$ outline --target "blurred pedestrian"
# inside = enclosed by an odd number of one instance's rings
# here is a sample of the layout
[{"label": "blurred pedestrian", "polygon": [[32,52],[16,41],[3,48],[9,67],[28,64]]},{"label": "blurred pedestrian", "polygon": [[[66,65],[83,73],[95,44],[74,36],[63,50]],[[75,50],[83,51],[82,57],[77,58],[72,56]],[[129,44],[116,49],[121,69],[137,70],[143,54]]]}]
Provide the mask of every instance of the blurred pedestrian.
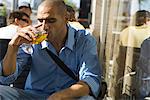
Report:
[{"label": "blurred pedestrian", "polygon": [[25,13],[29,15],[27,16],[31,16],[32,12],[32,10],[30,4],[28,2],[22,1],[24,2],[20,2],[18,6],[19,10],[24,12]]},{"label": "blurred pedestrian", "polygon": [[[22,1],[24,2],[20,2],[18,6],[20,12],[21,11],[25,13],[30,17],[32,13],[32,10],[30,4],[28,2]],[[29,24],[32,24],[31,18],[29,21]]]},{"label": "blurred pedestrian", "polygon": [[8,20],[8,26],[0,28],[0,39],[11,39],[14,35],[16,32],[18,27],[25,27],[29,25],[29,21],[27,20],[29,20],[29,16],[25,13],[21,11],[15,11],[11,13],[10,14],[7,20]]},{"label": "blurred pedestrian", "polygon": [[120,43],[122,46],[126,46],[140,48],[141,46],[141,44],[143,41],[144,40],[150,36],[150,12],[145,10],[140,10],[136,12],[134,16],[135,16],[135,24],[134,26],[130,26],[126,28],[121,32],[120,37]]},{"label": "blurred pedestrian", "polygon": [[73,9],[74,8],[68,5],[66,5],[67,11],[67,13],[68,17],[67,15],[68,19],[68,23],[73,27],[76,29],[85,29],[84,26],[79,23],[76,19],[75,14],[75,10]]}]

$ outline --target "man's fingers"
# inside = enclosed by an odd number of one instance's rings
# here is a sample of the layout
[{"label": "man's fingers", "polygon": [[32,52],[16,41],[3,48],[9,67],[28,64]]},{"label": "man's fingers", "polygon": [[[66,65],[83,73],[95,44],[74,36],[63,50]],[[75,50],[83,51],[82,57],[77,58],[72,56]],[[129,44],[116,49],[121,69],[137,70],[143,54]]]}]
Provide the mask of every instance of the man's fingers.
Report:
[{"label": "man's fingers", "polygon": [[18,34],[26,39],[30,41],[35,39],[36,36],[34,32],[35,28],[34,30],[33,27],[29,26],[31,27],[21,28],[23,29],[18,29]]},{"label": "man's fingers", "polygon": [[43,24],[39,24],[35,25],[32,27],[31,28],[32,31],[34,32],[38,32],[39,31],[39,27],[43,26],[41,25]]},{"label": "man's fingers", "polygon": [[28,33],[21,32],[20,31],[19,36],[21,36],[23,40],[23,38],[29,41],[32,41],[32,36],[30,32],[30,35],[28,31]]},{"label": "man's fingers", "polygon": [[34,28],[38,28],[42,26],[42,24],[38,24],[33,26]]}]

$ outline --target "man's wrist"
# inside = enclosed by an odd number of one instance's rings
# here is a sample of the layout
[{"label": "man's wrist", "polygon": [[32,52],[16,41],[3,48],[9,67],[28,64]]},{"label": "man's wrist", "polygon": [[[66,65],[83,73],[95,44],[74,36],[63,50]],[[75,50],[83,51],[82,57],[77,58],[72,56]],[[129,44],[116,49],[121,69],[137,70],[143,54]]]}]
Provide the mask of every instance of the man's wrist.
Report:
[{"label": "man's wrist", "polygon": [[8,46],[8,49],[10,49],[17,52],[19,47],[20,46],[11,44],[11,41]]},{"label": "man's wrist", "polygon": [[72,97],[70,93],[68,94],[69,93],[65,90],[61,90],[63,91],[59,91],[57,94],[57,96],[61,97],[63,99],[71,98]]}]

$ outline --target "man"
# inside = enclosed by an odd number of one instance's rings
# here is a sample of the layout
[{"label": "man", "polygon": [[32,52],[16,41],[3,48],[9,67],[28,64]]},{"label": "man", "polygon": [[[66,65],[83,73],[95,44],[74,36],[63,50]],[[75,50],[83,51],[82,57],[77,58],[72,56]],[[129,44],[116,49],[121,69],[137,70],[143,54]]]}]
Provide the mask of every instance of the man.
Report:
[{"label": "man", "polygon": [[[30,17],[32,13],[31,7],[29,3],[24,1],[22,2],[20,2],[18,6],[20,12],[21,11],[25,13]],[[32,23],[31,19],[30,18],[29,21],[31,25]]]},{"label": "man", "polygon": [[[37,17],[39,21],[39,25],[35,28],[30,26],[25,28],[20,29],[10,42],[8,48],[7,53],[4,59],[1,63],[0,70],[0,84],[8,84],[15,79],[24,68],[22,68],[26,65],[32,65],[25,85],[25,90],[18,89],[0,85],[0,94],[1,98],[10,99],[22,99],[20,98],[31,100],[29,99],[40,100],[46,99],[51,100],[64,100],[79,99],[92,100],[94,99],[90,94],[97,96],[99,92],[100,84],[100,76],[101,78],[100,66],[97,55],[96,42],[94,38],[87,32],[85,30],[79,31],[76,30],[67,24],[67,20],[66,15],[67,15],[65,3],[61,0],[46,0],[39,6],[38,10]],[[45,30],[48,35],[46,40],[39,44],[33,44],[33,53],[30,55],[25,53],[19,46],[23,43],[32,43],[32,41],[36,39],[36,35],[34,33],[35,30]],[[75,74],[79,76],[79,81],[74,80],[70,77],[52,60],[45,49],[50,50],[62,60]]]}]

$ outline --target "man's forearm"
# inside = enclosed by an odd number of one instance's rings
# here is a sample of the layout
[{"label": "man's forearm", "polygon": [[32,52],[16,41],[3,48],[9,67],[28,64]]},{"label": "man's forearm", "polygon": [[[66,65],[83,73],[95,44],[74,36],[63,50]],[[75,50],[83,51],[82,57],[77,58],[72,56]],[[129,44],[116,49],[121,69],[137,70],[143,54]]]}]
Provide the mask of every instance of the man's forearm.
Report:
[{"label": "man's forearm", "polygon": [[89,95],[90,89],[88,85],[84,82],[83,81],[79,81],[79,82],[66,89],[59,92],[57,93],[61,94],[59,95],[63,97],[62,98],[66,99],[70,98],[71,99],[78,97],[83,97],[81,96]]},{"label": "man's forearm", "polygon": [[16,56],[18,49],[18,47],[17,46],[9,45],[8,46],[7,53],[6,54],[3,61],[3,75],[6,76],[7,76],[15,72],[16,68]]}]

